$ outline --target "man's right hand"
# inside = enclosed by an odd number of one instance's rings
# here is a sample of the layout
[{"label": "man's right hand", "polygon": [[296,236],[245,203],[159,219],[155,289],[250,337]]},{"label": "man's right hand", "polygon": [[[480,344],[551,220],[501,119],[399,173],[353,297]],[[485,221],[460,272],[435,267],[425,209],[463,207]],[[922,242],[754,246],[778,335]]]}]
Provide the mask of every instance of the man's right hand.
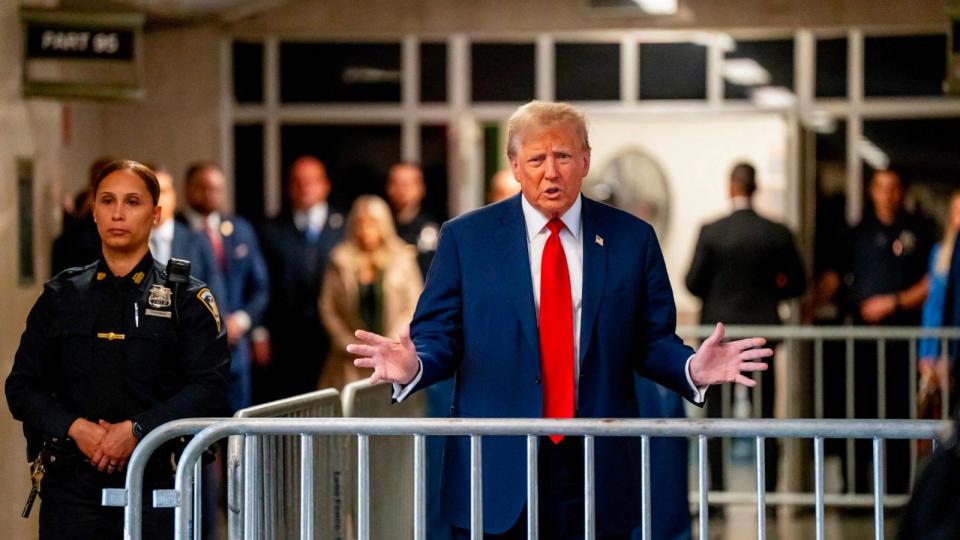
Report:
[{"label": "man's right hand", "polygon": [[404,385],[409,384],[417,375],[420,365],[414,345],[410,337],[409,328],[405,328],[401,334],[398,342],[371,332],[360,330],[355,331],[355,335],[362,343],[346,345],[347,351],[358,356],[354,361],[355,366],[362,368],[370,368],[374,371],[369,380],[372,385],[382,381]]},{"label": "man's right hand", "polygon": [[71,425],[66,434],[73,439],[81,453],[89,459],[93,456],[108,431],[97,424],[82,418],[77,418]]}]

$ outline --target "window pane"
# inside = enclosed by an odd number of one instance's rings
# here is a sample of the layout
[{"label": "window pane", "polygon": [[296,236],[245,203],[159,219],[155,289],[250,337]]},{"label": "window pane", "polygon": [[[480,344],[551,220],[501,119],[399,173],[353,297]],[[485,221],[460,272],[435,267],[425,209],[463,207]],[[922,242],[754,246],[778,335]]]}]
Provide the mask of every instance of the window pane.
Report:
[{"label": "window pane", "polygon": [[447,102],[447,45],[443,43],[421,43],[420,48],[420,102]]},{"label": "window pane", "polygon": [[239,103],[262,103],[264,98],[263,83],[263,44],[258,42],[248,42],[234,41],[233,46],[233,83],[235,99]]},{"label": "window pane", "polygon": [[423,203],[423,207],[431,216],[440,221],[446,220],[448,213],[448,172],[447,153],[448,147],[447,128],[444,124],[439,126],[421,126],[421,160],[427,191]]},{"label": "window pane", "polygon": [[281,129],[281,154],[282,166],[281,173],[285,179],[290,166],[295,159],[304,155],[312,155],[324,162],[332,185],[330,204],[343,211],[348,211],[353,201],[358,195],[370,193],[382,195],[389,166],[401,160],[401,128],[397,125],[283,125]]},{"label": "window pane", "polygon": [[264,201],[264,179],[263,124],[234,125],[234,190],[235,206],[237,213],[256,224],[262,223],[265,214]]},{"label": "window pane", "polygon": [[473,43],[471,50],[472,76],[472,101],[477,102],[527,102],[535,97],[535,49],[534,44]]},{"label": "window pane", "polygon": [[869,37],[865,39],[865,75],[864,88],[866,96],[909,96],[942,95],[942,82],[945,78],[946,54],[946,35],[935,35],[882,37]]},{"label": "window pane", "polygon": [[706,47],[691,43],[645,43],[640,46],[640,100],[673,99],[706,99],[706,90],[707,52]]},{"label": "window pane", "polygon": [[555,94],[557,99],[566,101],[581,100],[618,100],[620,95],[620,45],[614,44],[556,43],[555,48],[555,73],[556,85]]},{"label": "window pane", "polygon": [[837,39],[830,39],[818,40],[816,44],[816,97],[843,97],[847,95],[847,84],[848,43],[846,37]]},{"label": "window pane", "polygon": [[316,43],[282,42],[280,48],[281,100],[288,103],[309,102],[321,103],[330,102],[400,102],[400,60],[401,48],[398,43]]},{"label": "window pane", "polygon": [[[726,59],[741,58],[748,58],[754,60],[769,73],[770,79],[768,85],[782,87],[793,90],[794,82],[794,47],[793,40],[768,40],[764,41],[737,41],[735,50],[725,54]],[[725,99],[748,99],[750,87],[725,81]]]},{"label": "window pane", "polygon": [[[863,129],[864,136],[871,141],[889,157],[891,167],[898,170],[911,183],[938,183],[955,186],[960,175],[960,155],[957,151],[957,133],[960,133],[960,117],[944,118],[882,120],[868,120],[864,122]],[[870,169],[865,164],[864,179],[869,178]]]},{"label": "window pane", "polygon": [[814,249],[814,274],[817,278],[824,270],[836,268],[841,247],[838,243],[839,235],[846,227],[846,123],[838,120],[834,133],[817,133],[816,138],[817,186]]}]

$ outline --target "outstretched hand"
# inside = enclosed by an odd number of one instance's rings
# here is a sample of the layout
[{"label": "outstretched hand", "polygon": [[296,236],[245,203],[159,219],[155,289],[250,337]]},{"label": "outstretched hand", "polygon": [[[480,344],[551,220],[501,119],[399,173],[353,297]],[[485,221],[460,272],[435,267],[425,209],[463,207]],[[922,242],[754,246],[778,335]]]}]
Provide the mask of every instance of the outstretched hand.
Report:
[{"label": "outstretched hand", "polygon": [[733,382],[749,387],[757,385],[755,380],[745,375],[744,372],[765,371],[768,367],[767,363],[754,361],[773,356],[773,350],[769,348],[761,348],[767,341],[763,338],[749,338],[723,344],[724,328],[723,323],[718,323],[712,335],[705,340],[690,362],[690,377],[695,386],[700,387],[709,385]]},{"label": "outstretched hand", "polygon": [[419,370],[419,362],[414,345],[410,337],[408,326],[401,333],[399,342],[374,333],[362,330],[356,330],[355,335],[362,343],[350,344],[346,346],[347,351],[358,356],[354,361],[354,365],[361,368],[372,368],[374,371],[369,380],[372,385],[382,381],[406,385],[415,378]]}]

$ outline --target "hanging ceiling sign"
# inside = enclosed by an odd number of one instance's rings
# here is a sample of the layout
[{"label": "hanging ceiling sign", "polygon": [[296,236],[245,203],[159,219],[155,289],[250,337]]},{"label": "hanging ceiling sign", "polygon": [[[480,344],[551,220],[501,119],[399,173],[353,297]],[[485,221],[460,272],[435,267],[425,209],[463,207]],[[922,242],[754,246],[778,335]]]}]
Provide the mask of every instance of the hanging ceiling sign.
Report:
[{"label": "hanging ceiling sign", "polygon": [[145,17],[141,14],[93,13],[76,13],[46,10],[22,9],[20,13],[24,39],[23,82],[24,95],[30,97],[87,98],[113,100],[141,99],[143,95],[142,29]]}]

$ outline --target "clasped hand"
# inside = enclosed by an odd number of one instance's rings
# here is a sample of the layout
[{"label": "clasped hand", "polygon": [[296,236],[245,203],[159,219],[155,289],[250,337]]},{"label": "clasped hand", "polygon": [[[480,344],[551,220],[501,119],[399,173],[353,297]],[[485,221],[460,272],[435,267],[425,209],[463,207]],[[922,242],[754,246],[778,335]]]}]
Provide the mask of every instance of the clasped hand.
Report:
[{"label": "clasped hand", "polygon": [[102,472],[113,473],[122,470],[137,444],[137,439],[133,436],[132,423],[129,419],[120,423],[112,424],[101,419],[97,424],[82,418],[77,418],[70,427],[68,434],[75,442],[78,448],[89,460],[92,466]]}]

